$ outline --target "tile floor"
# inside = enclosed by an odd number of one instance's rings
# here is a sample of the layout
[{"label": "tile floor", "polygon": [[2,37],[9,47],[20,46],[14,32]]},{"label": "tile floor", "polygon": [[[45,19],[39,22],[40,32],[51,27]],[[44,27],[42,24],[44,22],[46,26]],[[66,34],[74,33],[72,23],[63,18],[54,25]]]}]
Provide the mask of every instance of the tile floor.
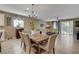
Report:
[{"label": "tile floor", "polygon": [[[55,47],[56,54],[78,54],[79,52],[79,40],[78,40],[74,38],[73,39],[73,35],[58,35],[58,37],[57,37],[55,46],[56,48]],[[7,40],[1,43],[2,50],[1,54],[27,54],[27,52],[24,52],[22,48],[21,47],[21,43],[20,39],[9,39],[11,40]]]}]

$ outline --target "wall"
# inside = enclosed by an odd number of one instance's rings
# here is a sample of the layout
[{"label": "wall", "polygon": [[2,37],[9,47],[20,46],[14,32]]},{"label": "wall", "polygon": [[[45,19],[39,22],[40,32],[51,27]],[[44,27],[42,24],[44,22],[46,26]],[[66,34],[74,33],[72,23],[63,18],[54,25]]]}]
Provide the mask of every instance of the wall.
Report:
[{"label": "wall", "polygon": [[[39,20],[39,22],[38,29],[39,29],[44,32],[46,32],[46,22],[42,20]],[[42,23],[43,26],[41,26]]]},{"label": "wall", "polygon": [[[40,30],[45,31],[46,23],[46,22],[41,20],[28,18],[26,20],[25,18],[24,25],[24,31],[29,32],[30,32],[31,28],[30,26],[30,22],[34,22],[35,26],[35,31],[36,31]],[[40,27],[40,24],[43,24],[43,27]]]},{"label": "wall", "polygon": [[[14,17],[15,16],[17,18],[19,17],[20,19],[24,19],[24,17],[21,16],[18,16],[18,15],[9,14],[10,13],[0,12],[0,31],[3,32],[2,37],[1,39],[4,39],[5,38],[5,29],[4,28],[5,26],[13,26],[13,24],[12,24],[12,20],[15,20],[13,19]],[[10,23],[9,25],[8,23]],[[9,18],[9,20],[8,19]],[[11,20],[11,21],[10,20]],[[9,21],[9,22],[8,22]],[[11,23],[10,22],[11,22]]]},{"label": "wall", "polygon": [[24,20],[24,31],[29,32],[31,29],[32,31],[30,23],[33,22],[34,24],[35,30],[36,30],[39,24],[39,21],[37,19],[27,18]]}]

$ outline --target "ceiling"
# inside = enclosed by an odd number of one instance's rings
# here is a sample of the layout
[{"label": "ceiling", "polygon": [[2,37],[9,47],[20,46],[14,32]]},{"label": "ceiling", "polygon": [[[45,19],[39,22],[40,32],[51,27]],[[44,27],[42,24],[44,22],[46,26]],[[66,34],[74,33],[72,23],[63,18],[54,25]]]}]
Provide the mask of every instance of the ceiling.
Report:
[{"label": "ceiling", "polygon": [[[63,19],[70,18],[79,17],[79,4],[36,4],[34,7],[35,12],[37,12],[38,18],[42,20],[55,20],[58,16],[59,19]],[[29,8],[31,12],[32,8],[32,5],[30,4],[0,4],[0,10],[6,11],[9,12],[16,13],[22,15],[27,15],[25,12],[26,8]]]}]

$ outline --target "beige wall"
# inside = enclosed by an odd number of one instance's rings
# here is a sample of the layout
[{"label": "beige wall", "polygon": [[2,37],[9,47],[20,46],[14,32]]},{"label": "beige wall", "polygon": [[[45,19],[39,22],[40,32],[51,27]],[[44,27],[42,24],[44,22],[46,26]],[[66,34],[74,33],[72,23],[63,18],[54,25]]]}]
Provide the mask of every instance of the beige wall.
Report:
[{"label": "beige wall", "polygon": [[31,30],[31,26],[30,23],[33,22],[34,24],[35,30],[38,28],[39,24],[39,20],[30,18],[26,18],[24,22],[24,31],[29,32]]},{"label": "beige wall", "polygon": [[[42,32],[46,32],[46,22],[44,21],[35,19],[27,18],[26,20],[25,18],[24,25],[24,31],[29,32],[30,32],[31,28],[30,26],[30,22],[34,22],[35,26],[35,31],[38,29],[42,31]],[[40,27],[40,23],[41,24],[45,25],[42,27]]]}]

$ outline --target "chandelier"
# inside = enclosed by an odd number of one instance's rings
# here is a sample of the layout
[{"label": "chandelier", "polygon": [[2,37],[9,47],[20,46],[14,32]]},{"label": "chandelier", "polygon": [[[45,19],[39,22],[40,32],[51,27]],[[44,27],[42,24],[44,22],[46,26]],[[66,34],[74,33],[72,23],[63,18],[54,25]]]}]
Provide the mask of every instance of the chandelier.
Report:
[{"label": "chandelier", "polygon": [[37,18],[37,14],[36,14],[35,10],[34,6],[35,8],[35,4],[32,4],[32,10],[28,8],[25,10],[25,12],[27,15],[27,17],[36,18]]}]

